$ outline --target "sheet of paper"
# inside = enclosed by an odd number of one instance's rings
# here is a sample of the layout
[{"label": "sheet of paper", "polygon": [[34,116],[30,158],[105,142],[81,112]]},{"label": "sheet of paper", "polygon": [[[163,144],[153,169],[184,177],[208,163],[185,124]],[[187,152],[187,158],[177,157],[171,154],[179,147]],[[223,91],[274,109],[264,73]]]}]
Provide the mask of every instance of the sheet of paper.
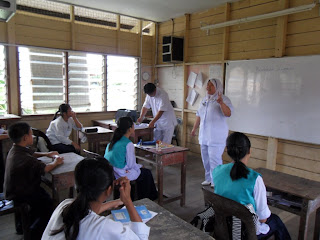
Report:
[{"label": "sheet of paper", "polygon": [[203,81],[202,72],[199,72],[196,79],[195,84],[197,87],[201,89],[203,85]]},{"label": "sheet of paper", "polygon": [[148,128],[149,124],[145,123],[142,123],[138,124],[134,123],[134,127],[135,129],[139,129]]},{"label": "sheet of paper", "polygon": [[186,101],[191,105],[193,105],[195,102],[199,94],[193,89],[191,91],[190,90],[187,98]]},{"label": "sheet of paper", "polygon": [[221,80],[222,76],[222,70],[220,65],[210,65],[209,68],[209,79],[213,78],[217,78],[217,79]]},{"label": "sheet of paper", "polygon": [[189,87],[194,88],[194,86],[197,76],[197,74],[193,72],[192,71],[189,75],[188,79],[187,84]]}]

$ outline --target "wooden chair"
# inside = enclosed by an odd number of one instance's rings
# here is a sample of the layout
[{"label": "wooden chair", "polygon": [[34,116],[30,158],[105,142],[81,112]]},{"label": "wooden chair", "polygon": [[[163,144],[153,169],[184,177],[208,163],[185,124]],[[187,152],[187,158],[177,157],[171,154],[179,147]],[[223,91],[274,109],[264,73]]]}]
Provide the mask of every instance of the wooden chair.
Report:
[{"label": "wooden chair", "polygon": [[52,145],[49,139],[46,135],[45,133],[40,130],[35,128],[31,128],[33,132],[33,134],[36,138],[35,146],[37,147],[38,146],[39,138],[40,137],[41,137],[45,140],[47,147],[49,151],[53,151],[52,146]]},{"label": "wooden chair", "polygon": [[214,238],[218,240],[227,240],[232,239],[232,235],[228,234],[232,231],[228,230],[227,218],[234,216],[240,219],[245,226],[246,235],[248,240],[257,240],[256,232],[255,227],[253,220],[252,215],[248,209],[243,205],[237,202],[227,198],[223,197],[212,192],[212,189],[203,187],[202,190],[204,195],[204,199],[206,204],[212,206],[215,212],[214,231]]}]

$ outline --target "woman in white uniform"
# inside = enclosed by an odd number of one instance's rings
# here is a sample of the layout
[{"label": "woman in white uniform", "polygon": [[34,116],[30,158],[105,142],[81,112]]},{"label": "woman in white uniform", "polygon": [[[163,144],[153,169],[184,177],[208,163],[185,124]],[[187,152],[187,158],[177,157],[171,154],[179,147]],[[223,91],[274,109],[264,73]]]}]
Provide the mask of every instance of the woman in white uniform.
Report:
[{"label": "woman in white uniform", "polygon": [[199,142],[201,149],[201,154],[205,172],[205,181],[201,184],[214,186],[211,173],[215,167],[222,164],[222,156],[226,143],[226,139],[228,135],[228,126],[226,121],[227,117],[230,117],[233,109],[230,99],[222,94],[223,90],[223,87],[219,79],[209,79],[206,90],[207,90],[207,95],[202,100],[196,114],[196,120],[190,135],[195,136],[196,129],[200,126],[199,135]]},{"label": "woman in white uniform", "polygon": [[[54,240],[71,239],[69,240],[108,239],[116,240],[124,239],[131,240],[148,239],[150,228],[145,224],[142,221],[136,210],[130,197],[130,181],[126,178],[120,178],[115,181],[115,185],[120,185],[120,199],[109,202],[105,202],[112,193],[113,185],[113,169],[104,158],[99,159],[86,159],[79,162],[75,169],[75,184],[78,193],[76,199],[67,199],[60,203],[54,212],[42,236],[42,240]],[[116,222],[99,214],[109,209],[118,207],[123,204],[126,206],[131,220],[130,224],[124,225],[120,222]]]}]

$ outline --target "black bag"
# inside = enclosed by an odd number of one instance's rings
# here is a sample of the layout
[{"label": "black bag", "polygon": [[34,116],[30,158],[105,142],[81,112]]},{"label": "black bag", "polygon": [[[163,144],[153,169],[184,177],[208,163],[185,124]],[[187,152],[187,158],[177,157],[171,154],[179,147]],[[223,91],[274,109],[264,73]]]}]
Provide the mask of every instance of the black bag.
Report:
[{"label": "black bag", "polygon": [[198,213],[193,219],[190,223],[194,226],[197,227],[200,219],[201,223],[200,230],[204,231],[205,232],[209,232],[209,233],[213,232],[214,220],[215,213],[212,207],[210,206],[203,211]]}]

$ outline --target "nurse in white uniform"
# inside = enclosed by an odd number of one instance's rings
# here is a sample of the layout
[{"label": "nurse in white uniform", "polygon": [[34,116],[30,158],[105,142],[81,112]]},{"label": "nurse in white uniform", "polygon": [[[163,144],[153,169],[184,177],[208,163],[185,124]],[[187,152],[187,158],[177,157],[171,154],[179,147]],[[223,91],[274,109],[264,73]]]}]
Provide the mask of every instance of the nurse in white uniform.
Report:
[{"label": "nurse in white uniform", "polygon": [[222,164],[222,155],[226,145],[226,139],[228,135],[228,126],[226,121],[227,117],[230,117],[233,109],[230,99],[222,94],[223,90],[223,87],[219,79],[210,79],[207,84],[207,95],[202,100],[196,114],[196,120],[190,135],[194,136],[197,129],[200,125],[199,136],[199,142],[201,149],[201,154],[205,172],[205,181],[201,184],[214,186],[211,174],[215,167]]},{"label": "nurse in white uniform", "polygon": [[174,129],[177,124],[177,122],[175,114],[167,93],[163,90],[157,87],[152,83],[147,83],[144,87],[144,91],[147,95],[141,111],[140,117],[136,120],[141,123],[145,115],[151,107],[154,119],[149,123],[149,127],[151,128],[155,127],[154,132],[154,140],[159,140],[166,143],[171,144],[172,138],[174,131]]}]

